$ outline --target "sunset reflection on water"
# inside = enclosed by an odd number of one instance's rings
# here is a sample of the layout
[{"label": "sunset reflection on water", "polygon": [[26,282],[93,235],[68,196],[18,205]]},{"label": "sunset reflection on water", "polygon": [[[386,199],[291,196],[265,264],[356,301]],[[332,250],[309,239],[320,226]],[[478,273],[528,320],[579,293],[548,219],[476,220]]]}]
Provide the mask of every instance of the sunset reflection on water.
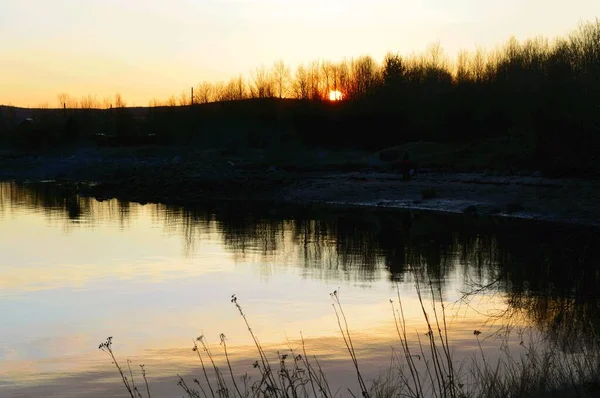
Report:
[{"label": "sunset reflection on water", "polygon": [[[514,243],[482,226],[444,221],[449,230],[440,229],[436,216],[418,215],[408,232],[402,225],[403,213],[381,214],[374,211],[321,211],[317,209],[259,209],[242,211],[233,207],[188,209],[161,205],[146,205],[72,197],[67,201],[62,190],[48,186],[22,186],[0,183],[0,312],[4,316],[0,336],[0,396],[29,396],[120,396],[123,392],[109,358],[96,348],[109,336],[113,336],[116,355],[123,362],[129,357],[134,365],[144,364],[156,396],[180,396],[176,375],[198,377],[199,365],[191,341],[202,334],[210,344],[218,362],[223,360],[218,337],[224,332],[237,373],[251,372],[257,353],[243,320],[230,299],[235,294],[260,342],[277,359],[275,351],[299,350],[301,332],[309,355],[317,355],[332,384],[355,388],[351,363],[339,329],[329,293],[338,290],[364,374],[371,379],[389,367],[393,350],[400,350],[390,299],[401,299],[412,345],[428,330],[414,286],[421,285],[426,311],[431,311],[432,295],[445,304],[449,335],[457,362],[484,350],[493,358],[502,342],[496,333],[507,321],[501,316],[515,300],[519,279],[515,279],[509,260],[520,253]],[[549,315],[525,316],[522,308],[510,320],[512,329],[543,322]],[[495,281],[494,287],[464,301],[462,294]]]}]

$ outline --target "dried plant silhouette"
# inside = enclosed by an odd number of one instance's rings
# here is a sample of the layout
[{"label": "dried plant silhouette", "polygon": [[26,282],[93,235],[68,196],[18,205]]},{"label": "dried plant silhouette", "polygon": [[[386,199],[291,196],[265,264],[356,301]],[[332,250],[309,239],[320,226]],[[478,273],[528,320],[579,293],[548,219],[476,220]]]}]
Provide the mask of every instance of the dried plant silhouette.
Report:
[{"label": "dried plant silhouette", "polygon": [[[331,293],[337,323],[354,369],[359,393],[363,397],[501,397],[527,397],[566,396],[593,397],[600,389],[600,338],[596,335],[584,343],[574,342],[577,348],[576,352],[559,350],[551,341],[536,339],[521,331],[521,354],[511,353],[508,334],[500,349],[503,353],[495,363],[485,356],[481,343],[481,331],[473,330],[473,337],[482,357],[457,363],[452,354],[452,342],[449,336],[448,316],[441,289],[422,273],[418,278],[415,287],[426,330],[416,330],[414,336],[407,328],[400,290],[397,288],[397,300],[390,299],[396,331],[401,349],[400,354],[393,349],[393,359],[388,371],[371,381],[365,381],[360,370],[359,360],[340,298],[339,289]],[[231,299],[244,322],[257,350],[258,358],[252,366],[258,371],[259,379],[253,382],[246,372],[236,379],[227,351],[224,335],[219,336],[226,360],[226,367],[231,377],[231,384],[227,381],[203,336],[194,341],[193,351],[197,353],[204,380],[193,379],[195,387],[189,387],[184,378],[178,375],[179,385],[189,397],[200,398],[217,397],[221,398],[238,397],[332,397],[342,395],[339,391],[332,395],[326,376],[316,357],[310,360],[302,337],[302,352],[298,353],[290,348],[288,353],[277,352],[278,367],[273,366],[269,360],[269,354],[263,347],[254,333],[237,297],[233,295]],[[109,354],[130,397],[143,397],[135,385],[130,367],[130,378],[125,376],[111,349],[112,337],[99,347]],[[355,397],[352,386],[347,386],[347,392]]]}]

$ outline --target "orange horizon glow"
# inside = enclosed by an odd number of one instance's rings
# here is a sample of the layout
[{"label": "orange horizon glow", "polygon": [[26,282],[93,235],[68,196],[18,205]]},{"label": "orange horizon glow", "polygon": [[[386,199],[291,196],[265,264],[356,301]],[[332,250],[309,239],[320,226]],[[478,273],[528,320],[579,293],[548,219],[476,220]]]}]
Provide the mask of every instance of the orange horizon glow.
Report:
[{"label": "orange horizon glow", "polygon": [[[115,93],[120,93],[129,106],[146,106],[150,101],[179,102],[183,96],[189,96],[191,87],[207,82],[226,86],[230,78],[250,74],[260,65],[270,68],[276,60],[283,60],[293,77],[299,67],[320,59],[336,63],[366,55],[381,61],[388,52],[404,55],[427,53],[429,44],[439,43],[448,62],[453,62],[462,49],[471,52],[481,48],[492,52],[512,37],[520,41],[540,36],[552,39],[570,34],[580,22],[591,21],[600,14],[600,3],[596,0],[572,0],[567,9],[561,3],[538,0],[508,0],[504,2],[470,2],[462,0],[456,4],[438,0],[426,2],[393,2],[378,0],[372,2],[344,1],[291,0],[279,2],[265,0],[183,1],[168,3],[157,0],[138,1],[64,0],[54,2],[34,0],[2,0],[0,6],[0,54],[0,104],[34,108],[59,106],[58,93],[69,93],[74,102],[96,95],[99,104],[113,102]],[[328,91],[318,93],[327,99]],[[543,8],[544,18],[538,17]]]}]

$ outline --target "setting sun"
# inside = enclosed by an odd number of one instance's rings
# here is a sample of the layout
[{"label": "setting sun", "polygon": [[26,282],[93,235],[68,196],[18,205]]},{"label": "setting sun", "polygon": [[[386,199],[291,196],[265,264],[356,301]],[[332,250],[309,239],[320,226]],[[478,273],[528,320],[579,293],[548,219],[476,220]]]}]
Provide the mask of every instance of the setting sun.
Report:
[{"label": "setting sun", "polygon": [[332,90],[329,94],[329,100],[332,101],[341,101],[343,96],[341,92],[336,90]]}]

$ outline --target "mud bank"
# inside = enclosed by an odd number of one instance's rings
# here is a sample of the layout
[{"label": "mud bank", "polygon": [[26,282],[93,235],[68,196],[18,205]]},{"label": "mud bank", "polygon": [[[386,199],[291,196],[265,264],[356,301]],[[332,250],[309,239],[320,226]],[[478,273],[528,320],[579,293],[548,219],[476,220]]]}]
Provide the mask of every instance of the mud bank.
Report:
[{"label": "mud bank", "polygon": [[21,182],[31,182],[51,180],[61,183],[69,193],[95,197],[100,200],[114,198],[142,203],[158,202],[183,205],[204,201],[266,201],[293,204],[322,204],[400,208],[510,217],[564,222],[599,226],[600,222],[600,181],[592,180],[545,178],[537,174],[500,176],[487,173],[420,172],[412,181],[402,181],[401,176],[388,170],[363,168],[353,171],[340,171],[342,167],[316,167],[302,166],[285,168],[260,164],[239,164],[229,161],[208,161],[204,159],[184,159],[180,157],[128,157],[108,159],[96,154],[81,156],[76,154],[71,156],[1,158],[0,163],[0,180],[15,180]]},{"label": "mud bank", "polygon": [[294,202],[309,202],[402,208],[485,215],[494,215],[530,219],[555,221],[600,226],[600,183],[596,181],[588,181],[565,179],[550,179],[528,176],[514,176],[496,177],[483,174],[469,173],[435,173],[421,174],[411,181],[405,182],[397,175],[390,173],[332,173],[296,182],[284,190],[284,200]]}]

